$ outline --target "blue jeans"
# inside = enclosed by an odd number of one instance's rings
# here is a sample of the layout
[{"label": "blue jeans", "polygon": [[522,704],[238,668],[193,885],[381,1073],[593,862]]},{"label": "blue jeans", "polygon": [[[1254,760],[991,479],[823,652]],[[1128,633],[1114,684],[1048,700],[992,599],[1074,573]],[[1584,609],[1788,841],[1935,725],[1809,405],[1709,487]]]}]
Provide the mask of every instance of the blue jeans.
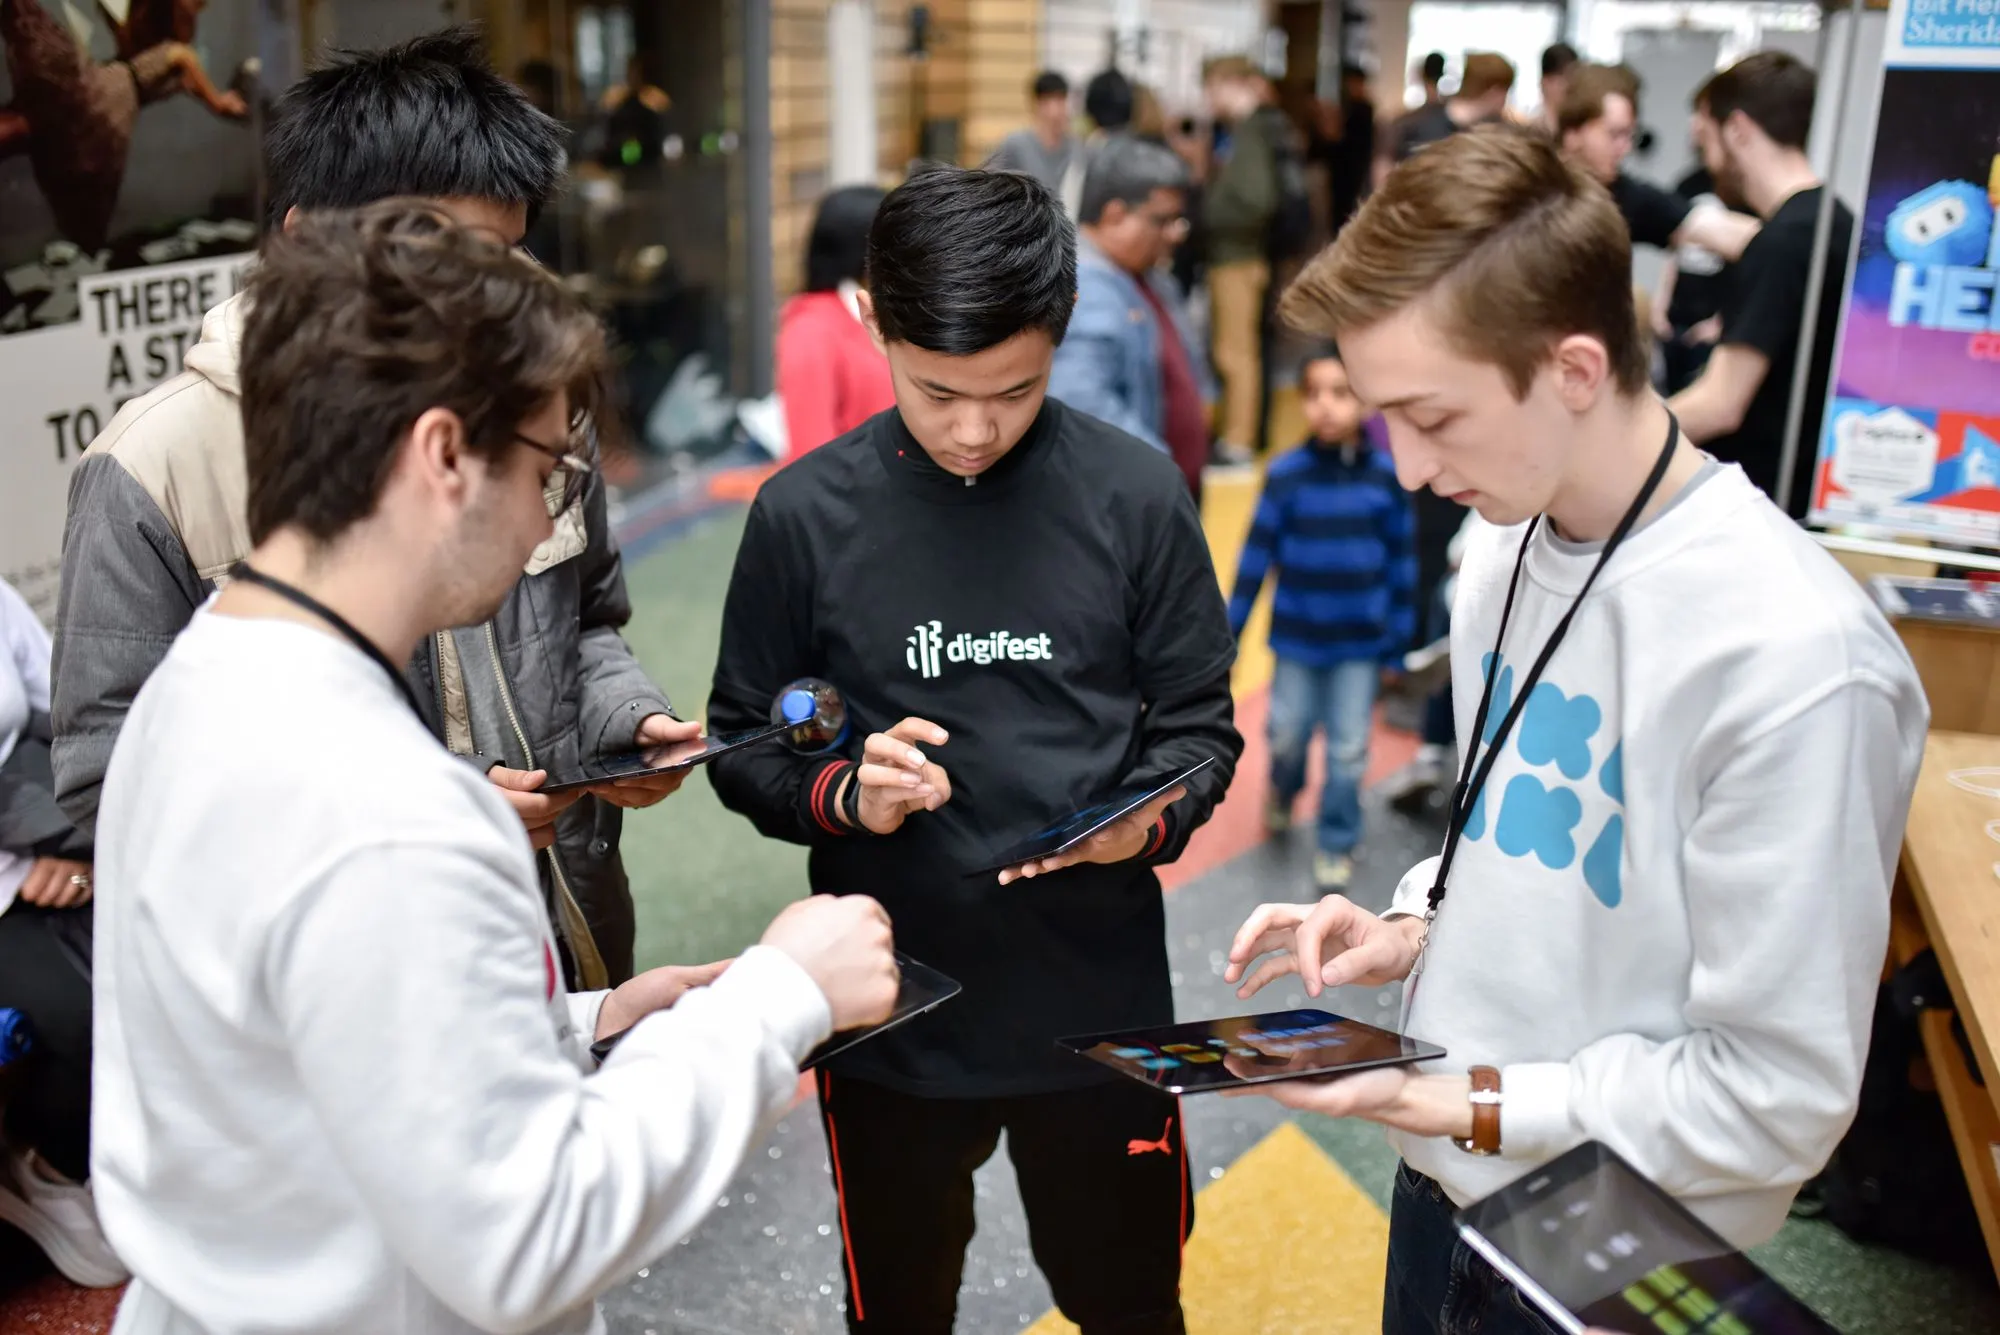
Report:
[{"label": "blue jeans", "polygon": [[1530,1307],[1515,1287],[1458,1238],[1451,1203],[1437,1183],[1402,1164],[1398,1166],[1393,1193],[1383,1311],[1383,1335],[1557,1335],[1557,1327]]},{"label": "blue jeans", "polygon": [[1304,787],[1311,740],[1316,729],[1323,728],[1326,736],[1326,777],[1321,796],[1317,846],[1328,854],[1345,855],[1360,841],[1361,829],[1359,790],[1365,769],[1380,667],[1372,660],[1357,660],[1318,669],[1280,658],[1276,663],[1271,689],[1268,721],[1274,798],[1287,806]]}]

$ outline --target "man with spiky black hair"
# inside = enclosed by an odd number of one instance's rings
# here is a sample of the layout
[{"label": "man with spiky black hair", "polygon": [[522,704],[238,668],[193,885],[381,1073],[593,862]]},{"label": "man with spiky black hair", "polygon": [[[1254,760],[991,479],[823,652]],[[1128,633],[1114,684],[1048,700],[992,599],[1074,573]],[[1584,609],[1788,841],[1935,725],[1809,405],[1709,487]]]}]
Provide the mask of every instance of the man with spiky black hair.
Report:
[{"label": "man with spiky black hair", "polygon": [[[623,807],[652,804],[672,792],[678,780],[628,782],[583,794],[540,795],[544,771],[569,768],[597,754],[694,735],[639,666],[619,632],[631,613],[601,481],[594,471],[497,614],[483,624],[429,636],[407,670],[430,727],[455,752],[484,771],[529,828],[570,985],[593,990],[632,976],[634,915],[619,848]],[[237,295],[208,312],[182,373],[123,406],[78,464],[71,483],[53,673],[54,766],[58,799],[83,832],[94,828],[105,769],[134,697],[190,618],[249,550],[238,358],[247,304]],[[289,228],[301,215],[399,196],[425,199],[458,221],[518,245],[532,216],[556,194],[563,176],[565,131],[488,64],[476,29],[456,26],[380,50],[341,53],[287,90],[276,105],[265,146],[273,229]],[[272,720],[315,746],[309,720]],[[327,762],[354,765],[363,784],[366,759],[328,750]]]}]

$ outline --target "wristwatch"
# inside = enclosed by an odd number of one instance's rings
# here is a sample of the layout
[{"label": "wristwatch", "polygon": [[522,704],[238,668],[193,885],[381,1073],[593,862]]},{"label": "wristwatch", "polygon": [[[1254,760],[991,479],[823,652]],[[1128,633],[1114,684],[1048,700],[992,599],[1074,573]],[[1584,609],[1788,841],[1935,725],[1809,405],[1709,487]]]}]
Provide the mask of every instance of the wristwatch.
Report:
[{"label": "wristwatch", "polygon": [[1501,1107],[1503,1100],[1500,1071],[1492,1066],[1473,1066],[1468,1072],[1471,1084],[1469,1099],[1472,1106],[1472,1136],[1468,1139],[1452,1138],[1452,1143],[1463,1152],[1482,1157],[1497,1156],[1501,1151]]}]

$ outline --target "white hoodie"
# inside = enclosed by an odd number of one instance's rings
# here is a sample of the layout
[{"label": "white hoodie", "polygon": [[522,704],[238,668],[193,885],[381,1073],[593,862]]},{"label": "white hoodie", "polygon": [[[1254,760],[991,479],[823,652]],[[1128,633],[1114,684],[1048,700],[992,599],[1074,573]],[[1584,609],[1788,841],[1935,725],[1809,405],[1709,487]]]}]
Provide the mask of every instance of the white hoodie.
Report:
[{"label": "white hoodie", "polygon": [[798,1085],[797,1064],[830,1028],[826,999],[788,955],[755,946],[710,987],[643,1021],[595,1074],[586,1049],[605,994],[564,995],[524,830],[495,789],[436,743],[382,669],[349,644],[295,623],[236,619],[200,611],[143,689],[122,731],[107,778],[97,846],[93,1187],[106,1235],[136,1277],[113,1328],[121,1335],[343,1332],[589,1331],[603,1329],[592,1299],[691,1231]]},{"label": "white hoodie", "polygon": [[[1502,1158],[1474,1158],[1441,1139],[1396,1137],[1405,1158],[1462,1204],[1484,1195],[1588,1137],[1607,1142],[1739,1246],[1775,1233],[1798,1186],[1821,1167],[1853,1116],[1887,934],[1890,884],[1929,721],[1924,695],[1901,644],[1849,575],[1732,467],[1716,468],[1623,544],[1604,569],[1509,737],[1467,825],[1423,968],[1406,994],[1406,1030],[1450,1049],[1445,1070],[1485,1063],[1503,1068]],[[1479,526],[1469,540],[1453,614],[1454,701],[1461,744],[1467,746],[1523,529]],[[1563,543],[1539,527],[1501,653],[1489,735],[1595,561],[1598,547]],[[1397,890],[1396,912],[1422,914],[1436,859],[1413,868]]]}]

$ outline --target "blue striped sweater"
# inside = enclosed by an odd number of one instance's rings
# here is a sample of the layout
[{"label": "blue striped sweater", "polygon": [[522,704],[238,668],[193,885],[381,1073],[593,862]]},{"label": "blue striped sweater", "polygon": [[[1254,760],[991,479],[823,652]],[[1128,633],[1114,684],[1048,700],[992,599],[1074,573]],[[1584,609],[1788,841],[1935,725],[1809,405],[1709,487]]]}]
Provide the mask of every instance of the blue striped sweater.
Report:
[{"label": "blue striped sweater", "polygon": [[1240,637],[1262,585],[1273,567],[1278,571],[1269,644],[1277,657],[1316,668],[1364,658],[1396,665],[1409,647],[1415,628],[1414,590],[1416,578],[1412,508],[1387,456],[1364,436],[1360,443],[1342,447],[1312,441],[1272,462],[1241,558],[1229,611],[1232,630]]}]

